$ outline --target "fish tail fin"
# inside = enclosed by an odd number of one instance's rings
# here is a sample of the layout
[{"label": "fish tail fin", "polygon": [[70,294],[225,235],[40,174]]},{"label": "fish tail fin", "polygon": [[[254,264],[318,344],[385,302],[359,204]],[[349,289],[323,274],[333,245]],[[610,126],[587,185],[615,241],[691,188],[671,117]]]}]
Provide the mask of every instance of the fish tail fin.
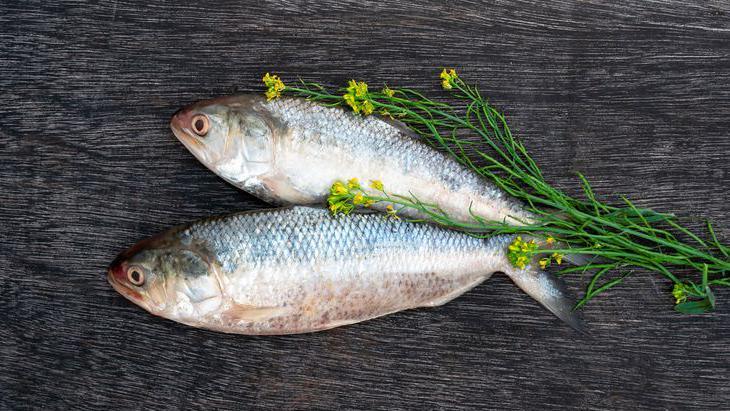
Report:
[{"label": "fish tail fin", "polygon": [[[593,263],[600,263],[602,260],[593,255],[578,253],[567,253],[563,255],[563,259],[573,265],[577,266],[581,266]],[[568,244],[555,242],[551,243],[546,242],[544,238],[536,237],[532,237],[539,244],[541,248],[554,248],[567,249],[571,247]],[[526,225],[535,223],[538,217],[536,215],[528,213],[527,217],[520,219],[517,225]],[[569,219],[569,215],[563,212],[552,214],[561,220],[565,220]],[[550,234],[548,232],[543,234]]]},{"label": "fish tail fin", "polygon": [[[562,256],[564,260],[575,266],[581,266],[593,263],[598,263],[606,261],[594,255],[579,253],[566,253]],[[565,243],[557,242],[550,244],[542,238],[530,237],[537,242],[542,249],[568,249],[571,247]]]},{"label": "fish tail fin", "polygon": [[505,270],[505,274],[521,289],[536,300],[555,315],[576,330],[587,335],[585,328],[581,319],[573,309],[575,305],[575,300],[571,293],[569,292],[565,283],[561,278],[537,268],[534,263],[522,269],[519,269],[511,266]]}]

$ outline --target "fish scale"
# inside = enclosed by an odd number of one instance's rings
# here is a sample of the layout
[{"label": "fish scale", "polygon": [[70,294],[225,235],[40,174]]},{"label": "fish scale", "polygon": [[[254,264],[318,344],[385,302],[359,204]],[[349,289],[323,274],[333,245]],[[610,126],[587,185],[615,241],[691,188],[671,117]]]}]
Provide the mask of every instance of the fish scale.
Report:
[{"label": "fish scale", "polygon": [[[267,108],[279,118],[286,126],[299,132],[293,134],[293,143],[305,145],[315,142],[323,147],[336,148],[352,152],[401,153],[408,153],[407,156],[398,157],[398,163],[392,166],[401,166],[406,173],[425,164],[439,164],[438,169],[434,172],[451,178],[451,188],[476,182],[485,183],[472,174],[468,173],[454,161],[441,153],[422,144],[401,129],[375,117],[356,116],[337,108],[327,108],[303,99],[282,98],[266,103]],[[502,196],[495,188],[494,196]]]}]

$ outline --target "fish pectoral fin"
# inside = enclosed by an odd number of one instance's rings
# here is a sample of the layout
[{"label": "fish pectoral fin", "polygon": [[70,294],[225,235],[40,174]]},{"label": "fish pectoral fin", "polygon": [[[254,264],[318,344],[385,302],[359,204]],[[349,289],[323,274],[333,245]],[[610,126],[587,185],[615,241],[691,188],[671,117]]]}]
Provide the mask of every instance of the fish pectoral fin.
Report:
[{"label": "fish pectoral fin", "polygon": [[262,189],[256,192],[256,195],[276,204],[289,204],[312,205],[321,203],[319,196],[314,194],[308,193],[307,190],[301,189],[298,184],[285,176],[280,174],[273,174],[259,177]]},{"label": "fish pectoral fin", "polygon": [[278,306],[258,306],[233,303],[230,307],[221,313],[221,319],[228,322],[243,321],[259,321],[281,316],[290,313],[291,308]]}]

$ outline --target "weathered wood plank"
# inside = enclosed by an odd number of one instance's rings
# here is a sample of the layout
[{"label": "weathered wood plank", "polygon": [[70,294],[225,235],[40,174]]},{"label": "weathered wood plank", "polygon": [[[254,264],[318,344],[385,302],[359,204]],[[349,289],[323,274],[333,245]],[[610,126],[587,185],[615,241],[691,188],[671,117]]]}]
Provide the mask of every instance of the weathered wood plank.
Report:
[{"label": "weathered wood plank", "polygon": [[260,89],[260,75],[267,71],[340,85],[353,76],[370,82],[414,86],[439,94],[437,73],[441,66],[455,66],[507,112],[514,131],[526,141],[552,181],[577,194],[575,171],[584,172],[602,195],[625,194],[641,203],[692,218],[689,224],[700,229],[704,218],[716,220],[721,237],[730,238],[728,189],[730,142],[730,2],[631,1],[613,5],[598,1],[426,2],[418,7],[405,2],[280,1],[251,4],[223,0],[214,6],[182,1],[3,2],[0,27],[0,205],[0,408],[271,408],[399,408],[720,409],[730,402],[728,347],[730,340],[729,292],[718,291],[719,312],[691,318],[673,313],[664,280],[642,273],[584,310],[593,338],[578,337],[500,276],[444,307],[403,313],[314,335],[253,338],[212,333],[154,318],[122,299],[106,283],[103,270],[116,253],[137,240],[172,225],[212,214],[263,206],[261,202],[236,191],[198,164],[167,130],[168,116],[184,103],[216,95]]}]

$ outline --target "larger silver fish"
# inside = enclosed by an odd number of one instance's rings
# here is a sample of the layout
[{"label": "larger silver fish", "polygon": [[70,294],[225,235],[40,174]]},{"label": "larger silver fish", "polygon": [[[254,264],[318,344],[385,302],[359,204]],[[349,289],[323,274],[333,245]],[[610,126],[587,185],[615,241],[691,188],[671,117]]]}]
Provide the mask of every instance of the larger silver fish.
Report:
[{"label": "larger silver fish", "polygon": [[512,267],[505,255],[511,236],[501,236],[486,240],[427,224],[419,224],[390,219],[378,214],[353,214],[345,218],[332,218],[326,210],[306,207],[248,212],[208,219],[173,229],[141,242],[119,256],[109,268],[108,279],[116,290],[151,313],[192,326],[233,333],[250,334],[283,334],[313,332],[353,323],[412,308],[439,306],[459,296],[499,271],[505,272],[516,284],[562,319],[577,328],[579,324],[562,284],[556,277],[531,267],[521,270]]},{"label": "larger silver fish", "polygon": [[[532,221],[532,216],[523,210],[520,204],[455,160],[425,144],[402,123],[383,120],[375,116],[363,117],[339,108],[326,107],[298,98],[282,98],[270,101],[258,95],[241,95],[199,102],[177,112],[170,122],[175,135],[204,165],[230,183],[272,204],[324,204],[333,182],[355,177],[366,184],[370,180],[380,180],[390,193],[415,196],[420,201],[436,205],[455,219],[464,222],[473,221],[471,212],[487,220],[520,225]],[[401,211],[408,217],[424,217],[408,209]],[[374,206],[384,208],[387,202]]]}]

